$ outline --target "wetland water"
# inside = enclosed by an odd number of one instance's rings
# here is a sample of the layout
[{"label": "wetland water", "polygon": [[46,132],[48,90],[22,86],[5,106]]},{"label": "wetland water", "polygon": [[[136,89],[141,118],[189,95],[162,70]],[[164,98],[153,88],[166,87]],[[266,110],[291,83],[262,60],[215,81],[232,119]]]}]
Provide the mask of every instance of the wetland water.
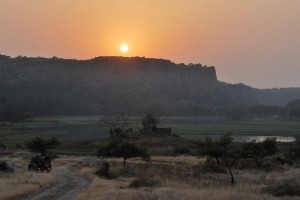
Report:
[{"label": "wetland water", "polygon": [[[279,142],[290,142],[294,141],[293,135],[299,134],[300,130],[300,125],[295,123],[269,124],[236,124],[168,124],[164,127],[172,127],[172,132],[181,136],[184,138],[195,139],[204,139],[206,136],[215,139],[219,138],[220,134],[223,134],[223,130],[233,133],[234,142],[249,142],[254,140],[260,142],[268,138],[275,138]],[[40,118],[27,123],[13,124],[5,124],[0,127],[0,133],[4,132],[8,138],[10,135],[29,135],[25,137],[42,136],[54,136],[60,139],[83,140],[88,140],[108,138],[109,136],[107,128],[97,126],[97,121],[98,117],[89,118],[87,117],[54,117],[52,118]],[[259,133],[256,136],[255,132]]]},{"label": "wetland water", "polygon": [[[107,138],[109,135],[107,129],[100,127],[95,124],[73,124],[71,125],[61,124],[51,128],[52,131],[56,132],[57,136],[63,139],[100,139]],[[268,138],[272,138],[276,139],[277,142],[292,142],[295,140],[293,136],[275,136],[270,135],[266,136],[258,135],[260,136],[250,135],[244,135],[234,134],[232,135],[234,142],[250,142],[255,140],[257,142],[261,142],[267,139]],[[196,139],[203,139],[207,137],[211,137],[213,139],[218,139],[220,135],[216,134],[198,134],[194,133],[196,134],[180,134],[181,136],[185,138]]]},{"label": "wetland water", "polygon": [[[295,141],[295,138],[292,136],[263,136],[247,135],[243,135],[233,134],[232,137],[234,142],[252,142],[250,141],[262,142],[267,139],[276,139],[277,142],[291,142]],[[209,137],[213,139],[213,140],[217,140],[220,136],[221,135],[214,135],[190,134],[179,134],[183,137],[185,137],[191,139],[204,139],[207,137]]]}]

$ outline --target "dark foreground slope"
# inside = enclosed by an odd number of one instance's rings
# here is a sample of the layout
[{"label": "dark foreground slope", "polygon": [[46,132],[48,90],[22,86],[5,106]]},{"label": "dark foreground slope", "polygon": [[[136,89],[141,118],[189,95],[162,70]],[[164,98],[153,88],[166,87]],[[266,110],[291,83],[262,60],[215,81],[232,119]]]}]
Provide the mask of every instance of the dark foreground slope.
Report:
[{"label": "dark foreground slope", "polygon": [[6,56],[0,56],[0,96],[5,98],[13,104],[26,104],[34,115],[69,115],[104,114],[116,112],[136,113],[151,108],[155,108],[169,114],[195,114],[204,113],[211,108],[241,105],[253,105],[257,104],[284,105],[290,101],[300,97],[300,89],[262,90],[255,89],[241,84],[228,84],[217,81],[216,72],[214,67],[203,66],[199,64],[193,65],[176,64],[167,60],[138,57],[127,58],[123,57],[99,57],[89,60],[73,60],[54,58],[33,58],[21,57],[13,58]]}]

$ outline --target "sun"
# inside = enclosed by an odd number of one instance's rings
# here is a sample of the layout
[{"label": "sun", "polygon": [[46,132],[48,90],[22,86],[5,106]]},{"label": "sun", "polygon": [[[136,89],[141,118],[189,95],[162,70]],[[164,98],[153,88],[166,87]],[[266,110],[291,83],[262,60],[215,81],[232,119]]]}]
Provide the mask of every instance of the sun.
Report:
[{"label": "sun", "polygon": [[128,52],[129,48],[128,45],[124,44],[123,43],[120,47],[120,51],[123,53],[124,53]]}]

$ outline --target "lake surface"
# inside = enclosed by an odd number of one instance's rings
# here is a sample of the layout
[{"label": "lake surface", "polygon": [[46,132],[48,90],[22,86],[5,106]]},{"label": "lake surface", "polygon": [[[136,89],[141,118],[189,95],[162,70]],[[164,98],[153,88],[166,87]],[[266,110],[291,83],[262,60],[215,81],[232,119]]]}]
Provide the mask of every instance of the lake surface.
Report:
[{"label": "lake surface", "polygon": [[[107,138],[109,137],[108,130],[104,128],[97,126],[97,124],[92,123],[90,124],[71,124],[73,125],[60,124],[56,126],[49,128],[52,129],[50,130],[55,132],[58,137],[64,139],[76,139],[80,140],[85,139],[100,139]],[[247,135],[243,135],[235,134],[233,135],[232,135],[234,143],[235,142],[252,142],[250,141],[262,142],[267,139],[272,139],[270,138],[276,139],[277,142],[291,142],[295,141],[295,138],[291,136],[263,136]],[[215,134],[209,135],[205,134],[180,134],[183,138],[196,139],[205,139],[206,137],[210,137],[214,140],[216,140],[221,136]]]},{"label": "lake surface", "polygon": [[[226,132],[231,132],[234,142],[249,142],[254,140],[257,142],[261,142],[268,138],[274,138],[279,142],[291,142],[295,140],[293,136],[300,133],[300,123],[291,123],[235,123],[207,124],[182,124],[178,123],[172,124],[162,124],[159,126],[168,127],[172,127],[172,132],[176,133],[184,138],[195,139],[205,139],[205,137],[210,137],[213,139],[218,139],[220,135]],[[11,127],[3,128],[5,132],[9,129],[12,134],[19,133],[29,133],[32,135],[46,135],[50,136],[53,135],[59,139],[88,140],[108,138],[109,136],[107,128],[101,127],[98,124],[99,116],[56,116],[52,117],[42,117],[34,119],[30,123],[16,124]]]},{"label": "lake surface", "polygon": [[[295,141],[295,138],[292,136],[261,136],[247,135],[243,135],[234,134],[232,137],[234,142],[249,142],[253,141],[258,142],[262,142],[267,139],[276,139],[277,142],[291,142]],[[191,139],[204,139],[207,137],[209,137],[213,139],[214,140],[216,140],[220,138],[220,135],[204,135],[198,134],[200,135],[195,134],[189,135],[191,134],[179,134],[183,137],[185,137]]]}]

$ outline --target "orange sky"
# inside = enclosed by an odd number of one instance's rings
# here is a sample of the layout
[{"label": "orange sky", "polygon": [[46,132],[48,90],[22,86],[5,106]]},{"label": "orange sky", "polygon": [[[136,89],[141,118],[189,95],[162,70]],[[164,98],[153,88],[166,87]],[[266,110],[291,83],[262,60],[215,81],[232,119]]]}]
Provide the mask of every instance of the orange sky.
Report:
[{"label": "orange sky", "polygon": [[[103,55],[119,55],[152,57],[169,59],[177,63],[199,63],[216,66],[219,80],[234,83],[240,82],[259,88],[300,86],[300,0],[156,0],[53,0],[49,1],[37,0],[0,0],[0,54],[15,56],[19,55],[30,56],[57,57],[85,59]],[[130,51],[126,54],[120,53],[119,46],[123,43],[129,44]]]}]

